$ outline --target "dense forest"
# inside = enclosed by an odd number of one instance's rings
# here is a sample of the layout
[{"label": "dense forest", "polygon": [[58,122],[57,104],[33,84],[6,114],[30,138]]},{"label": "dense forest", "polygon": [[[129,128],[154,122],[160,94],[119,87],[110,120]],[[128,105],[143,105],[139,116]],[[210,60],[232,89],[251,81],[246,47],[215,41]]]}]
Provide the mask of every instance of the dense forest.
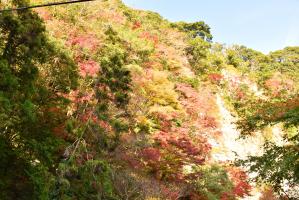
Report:
[{"label": "dense forest", "polygon": [[[206,22],[169,22],[156,13],[131,9],[119,0],[105,0],[0,13],[0,200],[221,200],[295,200],[299,198],[299,47],[287,47],[281,50],[272,52],[267,55],[244,46],[228,46],[213,42],[212,32]],[[1,0],[0,9],[52,2],[47,0]]]}]

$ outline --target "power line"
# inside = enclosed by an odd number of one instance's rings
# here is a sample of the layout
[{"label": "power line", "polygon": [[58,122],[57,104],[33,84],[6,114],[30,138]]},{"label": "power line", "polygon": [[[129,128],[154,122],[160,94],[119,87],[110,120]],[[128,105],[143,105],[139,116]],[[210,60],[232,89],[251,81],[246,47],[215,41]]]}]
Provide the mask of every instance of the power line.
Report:
[{"label": "power line", "polygon": [[27,6],[16,8],[12,8],[0,10],[0,13],[13,11],[24,10],[35,8],[44,7],[46,7],[60,5],[68,4],[79,3],[87,2],[92,1],[97,1],[95,0],[75,0],[73,1],[56,2],[44,4],[41,4],[37,5]]}]

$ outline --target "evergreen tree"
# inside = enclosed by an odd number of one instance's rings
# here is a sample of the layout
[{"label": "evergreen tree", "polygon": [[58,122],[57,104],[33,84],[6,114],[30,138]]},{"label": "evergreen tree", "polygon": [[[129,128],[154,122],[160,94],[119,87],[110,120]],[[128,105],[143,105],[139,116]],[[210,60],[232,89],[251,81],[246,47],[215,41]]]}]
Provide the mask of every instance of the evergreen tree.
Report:
[{"label": "evergreen tree", "polygon": [[[1,13],[0,18],[0,119],[1,122],[0,127],[0,199],[45,199],[52,174],[55,174],[55,169],[59,159],[59,149],[64,142],[54,135],[53,128],[62,123],[65,115],[63,109],[64,100],[56,94],[59,92],[65,92],[76,85],[76,73],[75,66],[71,59],[49,42],[45,32],[45,27],[41,19],[34,13],[29,10]],[[17,7],[26,5],[24,0],[12,1],[12,5]],[[52,68],[57,68],[57,63],[60,63],[58,73],[55,74]],[[59,82],[57,76],[58,74],[62,76]],[[54,58],[58,62],[54,63]]]}]

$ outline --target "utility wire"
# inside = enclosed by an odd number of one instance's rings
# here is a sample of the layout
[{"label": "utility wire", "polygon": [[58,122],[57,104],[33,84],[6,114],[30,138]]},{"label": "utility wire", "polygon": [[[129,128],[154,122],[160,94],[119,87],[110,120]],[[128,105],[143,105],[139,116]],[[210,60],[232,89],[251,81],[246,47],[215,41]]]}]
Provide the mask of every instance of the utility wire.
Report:
[{"label": "utility wire", "polygon": [[17,8],[12,8],[0,10],[0,13],[7,12],[22,10],[25,10],[34,8],[45,7],[61,5],[67,4],[80,3],[92,1],[97,1],[95,0],[75,0],[73,1],[56,2],[51,3],[43,4],[28,6],[21,7]]}]

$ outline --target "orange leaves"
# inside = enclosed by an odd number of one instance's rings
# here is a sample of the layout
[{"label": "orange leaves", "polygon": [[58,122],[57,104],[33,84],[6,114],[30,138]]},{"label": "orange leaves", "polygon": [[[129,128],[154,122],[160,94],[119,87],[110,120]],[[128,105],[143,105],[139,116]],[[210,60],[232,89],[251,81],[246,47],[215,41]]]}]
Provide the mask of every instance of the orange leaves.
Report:
[{"label": "orange leaves", "polygon": [[112,126],[107,122],[102,120],[98,120],[97,122],[100,127],[109,132],[113,131],[112,130]]},{"label": "orange leaves", "polygon": [[275,79],[269,79],[265,82],[265,86],[270,89],[273,90],[280,90],[281,84],[281,80]]},{"label": "orange leaves", "polygon": [[223,78],[224,77],[220,74],[214,73],[210,74],[209,73],[208,77],[213,83],[217,83],[218,84]]},{"label": "orange leaves", "polygon": [[271,91],[271,95],[274,96],[279,96],[281,92],[282,91],[284,90],[290,92],[294,89],[294,82],[292,80],[288,79],[284,79],[278,75],[274,75],[273,77],[265,81],[265,87]]},{"label": "orange leaves", "polygon": [[261,195],[260,200],[278,200],[278,199],[275,195],[274,191],[270,188],[265,188],[265,189],[262,193],[262,197]]},{"label": "orange leaves", "polygon": [[195,121],[197,125],[201,125],[204,128],[216,128],[218,125],[217,119],[215,118],[213,114],[215,110],[216,106],[215,97],[208,89],[204,88],[201,89],[200,92],[197,91],[189,85],[181,83],[176,85],[176,90],[182,93],[183,97],[180,100],[182,105],[185,107],[190,119],[194,120]]},{"label": "orange leaves", "polygon": [[98,118],[93,111],[89,110],[85,111],[84,113],[80,114],[80,120],[85,123],[89,121],[91,121],[95,123],[98,121]]},{"label": "orange leaves", "polygon": [[232,181],[234,185],[233,190],[232,192],[233,196],[244,197],[247,195],[249,195],[252,188],[248,181],[248,177],[246,173],[240,169],[235,167],[232,167],[228,169],[228,172]]},{"label": "orange leaves", "polygon": [[37,8],[36,11],[40,16],[43,20],[48,21],[46,20],[51,20],[53,17],[46,9],[42,8]]},{"label": "orange leaves", "polygon": [[151,68],[162,69],[163,67],[163,66],[160,62],[156,61],[151,61],[153,60],[145,62],[141,65],[145,68]]}]

